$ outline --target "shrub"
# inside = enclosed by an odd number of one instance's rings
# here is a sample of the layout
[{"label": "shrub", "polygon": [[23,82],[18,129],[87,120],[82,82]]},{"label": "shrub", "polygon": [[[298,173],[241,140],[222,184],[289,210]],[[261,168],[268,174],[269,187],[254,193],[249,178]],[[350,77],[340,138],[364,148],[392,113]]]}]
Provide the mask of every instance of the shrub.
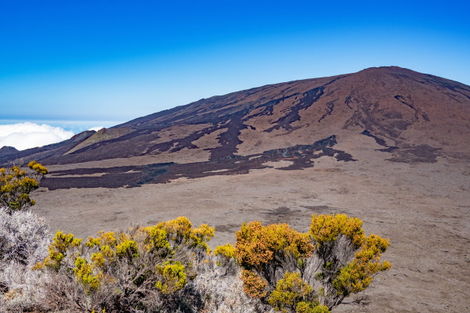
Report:
[{"label": "shrub", "polygon": [[144,228],[144,231],[157,233],[163,231],[167,234],[169,240],[173,241],[177,244],[186,244],[192,247],[201,247],[207,250],[208,248],[207,242],[215,235],[215,229],[212,227],[205,224],[200,225],[198,228],[192,228],[192,224],[187,217],[180,217],[166,222],[162,222],[152,227],[148,227]]},{"label": "shrub", "polygon": [[[48,297],[56,299],[65,296],[65,300],[53,304],[53,309],[91,312],[100,310],[125,312],[162,310],[172,308],[178,300],[184,303],[182,290],[197,274],[196,269],[198,265],[207,255],[207,242],[214,234],[213,228],[205,225],[195,228],[187,218],[181,217],[171,221],[159,223],[153,226],[133,228],[125,232],[101,232],[95,237],[90,237],[85,241],[68,234],[57,232],[48,250],[50,254],[36,267],[47,273],[57,274],[58,279],[69,285],[68,290],[58,290],[53,286],[48,286]],[[164,299],[171,297],[171,302]]]},{"label": "shrub", "polygon": [[68,251],[70,247],[76,247],[80,245],[82,241],[81,239],[75,238],[73,234],[69,234],[58,231],[54,236],[52,242],[49,246],[48,251],[48,255],[45,259],[43,263],[36,264],[36,268],[40,268],[44,266],[47,266],[56,270],[59,270],[62,262],[66,256]]},{"label": "shrub", "polygon": [[297,306],[299,302],[306,303],[313,298],[313,288],[300,277],[302,276],[298,273],[286,272],[283,278],[278,281],[275,288],[271,293],[268,298],[268,302],[276,311],[283,312],[292,312]]},{"label": "shrub", "polygon": [[185,270],[185,266],[181,262],[177,261],[166,261],[161,265],[157,265],[156,269],[160,276],[161,276],[161,280],[158,280],[155,285],[162,293],[167,294],[171,294],[181,289],[186,285],[187,281],[187,276]]},{"label": "shrub", "polygon": [[44,221],[25,209],[34,204],[34,200],[30,198],[29,194],[39,187],[39,181],[47,172],[47,168],[34,161],[28,164],[30,170],[25,170],[15,166],[8,168],[0,168],[0,307],[5,311],[21,312],[36,309],[41,301],[41,294],[37,292],[42,281],[47,278],[41,276],[31,270],[33,264],[44,258],[47,252],[47,246],[50,242],[48,228]]},{"label": "shrub", "polygon": [[217,256],[217,255],[224,256],[224,257],[229,259],[234,257],[235,259],[237,250],[236,249],[233,245],[229,244],[225,244],[227,245],[222,245],[215,248],[213,252],[213,254]]},{"label": "shrub", "polygon": [[236,246],[236,255],[239,262],[243,267],[261,269],[262,265],[270,263],[274,258],[276,254],[288,254],[296,258],[301,258],[308,257],[314,249],[314,247],[308,235],[295,231],[286,224],[275,224],[264,226],[259,222],[255,221],[242,225],[240,230],[236,234],[237,239]]},{"label": "shrub", "polygon": [[267,281],[254,272],[249,270],[242,270],[241,275],[241,279],[243,282],[243,288],[245,293],[249,296],[253,298],[263,298],[268,294],[266,289],[268,285]]},{"label": "shrub", "polygon": [[38,292],[43,281],[49,278],[31,269],[34,264],[44,258],[47,254],[47,247],[50,241],[50,237],[47,225],[43,219],[38,217],[29,211],[12,211],[0,208],[0,307],[2,312],[23,312],[36,310],[43,299],[42,294]]},{"label": "shrub", "polygon": [[339,214],[335,215],[313,215],[310,227],[310,234],[317,243],[321,245],[327,242],[336,241],[341,234],[347,237],[356,245],[360,245],[364,237],[364,232],[362,229],[362,221],[357,218],[351,218],[344,214]]},{"label": "shrub", "polygon": [[387,270],[392,266],[388,261],[380,262],[381,254],[386,250],[389,245],[389,241],[376,235],[370,235],[364,240],[360,250],[355,255],[354,259],[346,266],[342,268],[333,283],[337,291],[345,295],[362,291],[369,286],[373,279],[373,275],[381,271]]},{"label": "shrub", "polygon": [[6,208],[7,212],[9,213],[27,208],[35,204],[34,200],[30,198],[29,194],[39,187],[39,181],[48,171],[46,167],[35,161],[31,161],[28,165],[30,171],[24,170],[17,166],[14,166],[10,168],[0,168],[0,207]]},{"label": "shrub", "polygon": [[245,223],[237,233],[235,256],[243,270],[241,276],[247,296],[259,298],[281,312],[327,312],[340,303],[349,294],[361,291],[368,287],[377,273],[390,268],[390,263],[380,261],[381,255],[389,245],[389,241],[376,235],[366,236],[362,228],[362,220],[343,214],[336,215],[313,215],[309,233],[299,233],[285,224],[276,224],[264,226],[259,222]]},{"label": "shrub", "polygon": [[317,305],[311,302],[299,302],[296,307],[296,313],[330,313],[330,311],[327,306],[323,305]]},{"label": "shrub", "polygon": [[13,262],[25,265],[39,261],[45,256],[49,242],[50,242],[48,226],[43,219],[28,211],[10,212],[6,209],[0,207],[0,263]]}]

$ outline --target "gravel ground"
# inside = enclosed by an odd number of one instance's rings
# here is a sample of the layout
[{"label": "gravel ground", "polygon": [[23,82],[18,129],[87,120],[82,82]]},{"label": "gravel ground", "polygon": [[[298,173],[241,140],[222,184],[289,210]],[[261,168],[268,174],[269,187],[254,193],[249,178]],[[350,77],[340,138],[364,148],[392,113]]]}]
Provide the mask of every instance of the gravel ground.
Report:
[{"label": "gravel ground", "polygon": [[349,298],[333,312],[470,312],[470,163],[465,160],[439,158],[436,163],[407,163],[386,161],[388,154],[368,149],[363,145],[348,146],[347,141],[343,147],[360,161],[344,163],[325,157],[315,160],[315,168],[289,171],[275,169],[286,164],[269,164],[272,168],[252,171],[246,175],[216,176],[194,179],[179,179],[166,184],[151,184],[136,188],[47,190],[41,189],[34,193],[37,203],[36,212],[46,217],[52,228],[71,232],[83,236],[91,235],[100,230],[115,230],[138,224],[146,225],[183,215],[189,217],[195,224],[206,223],[216,226],[218,231],[212,245],[234,240],[234,232],[244,221],[259,220],[267,223],[286,222],[301,230],[307,230],[311,214],[321,213],[345,213],[363,219],[366,231],[390,238],[392,245],[383,257],[394,264],[391,270],[378,276],[369,290]]}]

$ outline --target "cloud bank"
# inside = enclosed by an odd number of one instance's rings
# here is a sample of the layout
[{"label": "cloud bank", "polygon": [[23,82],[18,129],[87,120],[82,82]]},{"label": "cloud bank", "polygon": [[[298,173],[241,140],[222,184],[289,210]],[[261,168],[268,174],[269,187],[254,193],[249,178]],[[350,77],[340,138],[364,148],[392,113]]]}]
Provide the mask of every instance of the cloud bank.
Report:
[{"label": "cloud bank", "polygon": [[71,138],[74,134],[73,132],[67,131],[59,127],[55,127],[45,124],[39,124],[27,122],[12,124],[0,125],[0,148],[4,146],[12,146],[19,150],[42,146],[62,141]]}]

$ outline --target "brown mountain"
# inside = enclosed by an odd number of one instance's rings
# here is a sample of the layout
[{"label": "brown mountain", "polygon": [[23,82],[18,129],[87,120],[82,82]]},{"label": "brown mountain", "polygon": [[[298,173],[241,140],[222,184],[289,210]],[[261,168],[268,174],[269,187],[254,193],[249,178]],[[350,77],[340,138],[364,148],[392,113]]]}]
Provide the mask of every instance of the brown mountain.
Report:
[{"label": "brown mountain", "polygon": [[107,173],[93,180],[87,179],[60,178],[59,175],[103,173],[103,168],[84,168],[57,173],[57,177],[49,177],[45,183],[49,188],[139,185],[148,182],[163,182],[179,176],[195,177],[246,172],[250,169],[266,167],[266,162],[287,159],[293,161],[285,169],[297,169],[313,166],[314,159],[325,155],[344,161],[353,161],[355,156],[347,151],[335,148],[338,143],[354,141],[353,137],[361,135],[373,138],[391,162],[435,162],[437,157],[468,157],[470,153],[470,142],[467,135],[470,130],[470,87],[457,82],[397,67],[370,68],[356,73],[323,78],[302,80],[264,86],[200,100],[187,105],[145,116],[117,126],[95,132],[87,131],[61,143],[14,153],[0,153],[0,163],[20,163],[35,159],[48,165],[103,161]]}]

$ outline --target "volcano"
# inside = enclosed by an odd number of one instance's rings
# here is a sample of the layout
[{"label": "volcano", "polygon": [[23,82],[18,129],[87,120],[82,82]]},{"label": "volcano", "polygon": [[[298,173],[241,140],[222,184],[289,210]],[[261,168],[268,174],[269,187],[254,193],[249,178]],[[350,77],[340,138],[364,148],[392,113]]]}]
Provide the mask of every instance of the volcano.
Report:
[{"label": "volcano", "polygon": [[[338,144],[350,141],[352,145],[356,136],[368,136],[380,146],[375,149],[383,152],[387,160],[394,162],[435,162],[438,157],[468,158],[470,154],[470,87],[454,81],[397,67],[377,67],[355,73],[322,78],[301,80],[265,86],[199,100],[189,104],[142,117],[108,129],[83,132],[64,142],[23,151],[0,151],[0,163],[23,163],[35,159],[47,165],[80,164],[77,168],[69,167],[65,170],[55,171],[43,183],[49,188],[138,186],[147,183],[167,182],[178,177],[197,177],[246,173],[251,169],[266,168],[268,163],[287,159],[290,163],[279,170],[301,169],[314,166],[316,158],[327,156],[343,162],[352,162],[357,159],[349,150],[336,148]],[[73,175],[94,175],[101,172],[100,177],[73,177]]]}]

